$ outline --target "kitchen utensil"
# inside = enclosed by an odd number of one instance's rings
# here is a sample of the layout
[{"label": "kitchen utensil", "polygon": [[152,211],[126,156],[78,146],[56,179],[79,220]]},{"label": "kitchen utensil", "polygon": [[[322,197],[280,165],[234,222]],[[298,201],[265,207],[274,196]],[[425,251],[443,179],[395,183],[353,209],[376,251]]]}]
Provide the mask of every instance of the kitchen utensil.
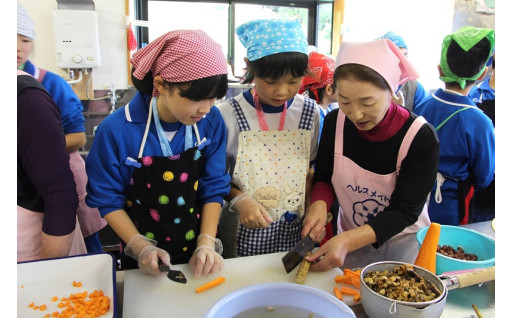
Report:
[{"label": "kitchen utensil", "polygon": [[[478,261],[471,261],[461,260],[446,256],[440,253],[436,253],[436,274],[440,275],[445,272],[468,269],[485,268],[495,265],[495,241],[486,235],[477,232],[473,230],[457,226],[441,225],[441,231],[438,244],[441,246],[447,245],[457,249],[458,245],[462,247],[465,253],[474,254],[478,256]],[[429,227],[424,227],[417,232],[416,239],[420,245],[420,248],[426,233]]]},{"label": "kitchen utensil", "polygon": [[186,284],[187,280],[185,276],[181,271],[177,270],[171,270],[170,267],[159,260],[159,268],[161,272],[167,273],[167,277],[171,280],[179,283]]},{"label": "kitchen utensil", "polygon": [[407,317],[414,318],[419,317],[431,318],[440,317],[447,299],[448,291],[457,288],[461,288],[488,281],[494,280],[494,269],[490,268],[478,270],[448,278],[442,278],[418,266],[412,264],[414,271],[436,286],[441,292],[441,296],[427,302],[409,302],[394,300],[384,296],[370,289],[364,282],[364,278],[369,271],[378,271],[391,270],[395,267],[402,265],[411,265],[404,262],[385,261],[370,264],[361,270],[361,286],[360,291],[363,308],[366,314],[371,318],[378,317],[389,317],[398,318]]},{"label": "kitchen utensil", "polygon": [[[110,318],[117,317],[116,278],[116,261],[113,255],[103,252],[99,253],[25,262],[17,263],[17,317],[32,318],[41,318],[45,313],[62,312],[63,308],[58,307],[59,301],[51,301],[52,297],[67,298],[72,294],[81,293],[85,291],[91,293],[95,290],[101,291],[111,300],[108,312],[101,317]],[[27,307],[32,302],[36,305],[47,305],[45,312]],[[82,287],[73,286],[73,281],[82,283]]]},{"label": "kitchen utensil", "polygon": [[[223,297],[214,304],[203,317],[204,318],[245,317],[264,317],[267,313],[274,317],[291,317],[292,312],[296,317],[307,317],[311,314],[315,317],[319,317],[356,318],[354,312],[345,304],[327,292],[314,288],[308,286],[291,283],[263,283],[242,288],[234,291]],[[273,311],[269,314],[267,311]]]},{"label": "kitchen utensil", "polygon": [[[287,273],[291,272],[303,259],[306,253],[311,251],[314,247],[314,243],[310,236],[307,235],[298,242],[282,259],[283,264]],[[329,212],[327,215],[326,226],[332,219],[332,214]]]},{"label": "kitchen utensil", "polygon": [[283,264],[287,273],[290,273],[302,260],[307,252],[310,252],[314,247],[314,243],[310,236],[308,234],[298,242],[288,253],[283,256],[282,260]]}]

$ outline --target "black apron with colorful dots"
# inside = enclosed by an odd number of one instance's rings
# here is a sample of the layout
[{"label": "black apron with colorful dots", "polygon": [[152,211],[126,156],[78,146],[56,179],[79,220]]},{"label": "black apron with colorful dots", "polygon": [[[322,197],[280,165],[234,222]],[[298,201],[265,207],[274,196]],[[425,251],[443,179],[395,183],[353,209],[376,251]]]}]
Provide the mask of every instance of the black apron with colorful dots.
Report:
[{"label": "black apron with colorful dots", "polygon": [[[140,233],[145,236],[158,242],[157,247],[164,249],[171,255],[171,264],[178,264],[187,263],[191,257],[196,245],[200,222],[200,208],[197,203],[197,196],[198,180],[204,165],[204,160],[201,153],[202,145],[187,149],[179,155],[161,156],[140,156],[136,161],[130,158],[127,163],[137,167],[131,177],[126,196],[127,200],[125,209]],[[123,254],[122,259],[124,269],[137,268],[137,262]],[[157,118],[156,121],[157,130],[162,128]],[[192,138],[191,133],[187,133],[188,138]],[[141,149],[141,154],[144,144],[144,140]],[[157,112],[154,107],[153,113]]]}]

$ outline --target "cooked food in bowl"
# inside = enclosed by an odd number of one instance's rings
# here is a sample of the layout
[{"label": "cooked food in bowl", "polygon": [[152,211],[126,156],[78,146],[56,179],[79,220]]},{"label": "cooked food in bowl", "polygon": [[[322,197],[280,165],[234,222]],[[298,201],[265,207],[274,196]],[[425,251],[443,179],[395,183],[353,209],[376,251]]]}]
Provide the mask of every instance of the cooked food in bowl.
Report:
[{"label": "cooked food in bowl", "polygon": [[474,254],[465,253],[464,249],[460,246],[458,246],[455,250],[452,246],[448,245],[438,245],[437,248],[437,252],[449,257],[462,260],[472,261],[476,261],[478,260],[478,256]]},{"label": "cooked food in bowl", "polygon": [[442,294],[436,286],[415,272],[412,268],[408,268],[404,263],[395,267],[391,270],[377,271],[369,270],[363,279],[364,283],[372,290],[383,296],[396,300],[408,302],[427,302],[436,299]]}]

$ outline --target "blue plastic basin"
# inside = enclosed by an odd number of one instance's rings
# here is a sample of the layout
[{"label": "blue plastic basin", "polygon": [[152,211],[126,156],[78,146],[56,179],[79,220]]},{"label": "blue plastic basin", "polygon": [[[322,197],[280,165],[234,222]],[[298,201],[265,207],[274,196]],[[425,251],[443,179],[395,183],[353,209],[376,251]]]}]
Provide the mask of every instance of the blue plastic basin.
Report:
[{"label": "blue plastic basin", "polygon": [[[436,274],[439,275],[446,272],[471,269],[483,268],[487,268],[495,265],[495,241],[489,237],[476,231],[458,226],[442,225],[438,244],[442,246],[447,244],[455,249],[461,245],[465,253],[474,254],[478,256],[478,261],[469,261],[461,260],[445,256],[439,253],[436,256]],[[427,232],[428,226],[421,229],[417,232],[416,237],[420,247]]]}]

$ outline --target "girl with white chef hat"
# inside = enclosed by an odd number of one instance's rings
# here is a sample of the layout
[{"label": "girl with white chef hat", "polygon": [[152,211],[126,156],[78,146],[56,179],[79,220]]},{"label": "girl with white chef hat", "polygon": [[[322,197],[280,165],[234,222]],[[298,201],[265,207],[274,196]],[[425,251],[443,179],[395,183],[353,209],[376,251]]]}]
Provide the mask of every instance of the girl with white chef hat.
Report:
[{"label": "girl with white chef hat", "polygon": [[87,172],[89,176],[87,204],[97,208],[121,239],[123,248],[122,262],[123,268],[140,268],[141,272],[159,275],[158,262],[178,264],[189,262],[195,275],[201,277],[218,272],[223,268],[222,245],[216,237],[218,221],[224,196],[229,192],[229,176],[225,170],[225,125],[218,109],[213,106],[215,100],[223,97],[227,89],[227,63],[220,46],[201,30],[178,30],[164,34],[133,54],[131,61],[133,67],[132,80],[138,91],[129,103],[104,119],[97,129],[95,139],[86,161]]}]

